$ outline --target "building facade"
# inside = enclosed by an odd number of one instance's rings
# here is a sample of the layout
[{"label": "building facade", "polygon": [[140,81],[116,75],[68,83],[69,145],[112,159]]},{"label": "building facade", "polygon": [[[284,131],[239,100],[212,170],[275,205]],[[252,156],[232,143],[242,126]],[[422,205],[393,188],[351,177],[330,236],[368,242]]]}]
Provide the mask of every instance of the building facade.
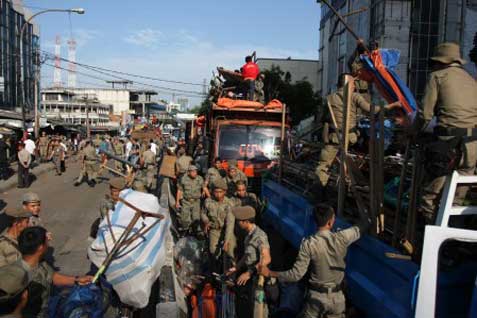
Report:
[{"label": "building facade", "polygon": [[35,86],[35,77],[39,70],[38,61],[39,37],[39,29],[38,25],[31,23],[27,24],[23,34],[23,51],[21,64],[24,71],[24,78],[23,85],[19,84],[20,61],[19,57],[20,49],[20,31],[26,20],[30,18],[32,14],[28,10],[24,8],[21,0],[0,0],[0,109],[12,111],[21,112],[22,96],[22,90],[25,90],[25,103],[27,112],[33,111],[35,94],[35,90],[40,86]]},{"label": "building facade", "polygon": [[49,89],[41,91],[41,111],[47,119],[74,125],[86,125],[89,120],[90,127],[100,127],[111,126],[110,119],[110,115],[112,112],[112,105],[107,105],[99,102],[98,98],[93,94],[77,94],[70,90],[63,89]]}]

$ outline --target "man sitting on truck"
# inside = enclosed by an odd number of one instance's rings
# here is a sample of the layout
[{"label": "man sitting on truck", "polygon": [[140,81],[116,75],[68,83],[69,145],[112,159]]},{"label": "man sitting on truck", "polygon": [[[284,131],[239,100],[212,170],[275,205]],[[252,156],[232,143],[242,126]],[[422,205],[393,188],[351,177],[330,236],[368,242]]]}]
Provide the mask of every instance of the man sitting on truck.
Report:
[{"label": "man sitting on truck", "polygon": [[253,62],[252,57],[253,56],[247,56],[245,59],[246,64],[243,65],[241,69],[242,76],[244,80],[248,85],[248,92],[247,96],[248,100],[252,101],[254,100],[255,88],[255,82],[260,72],[260,70],[257,64]]}]

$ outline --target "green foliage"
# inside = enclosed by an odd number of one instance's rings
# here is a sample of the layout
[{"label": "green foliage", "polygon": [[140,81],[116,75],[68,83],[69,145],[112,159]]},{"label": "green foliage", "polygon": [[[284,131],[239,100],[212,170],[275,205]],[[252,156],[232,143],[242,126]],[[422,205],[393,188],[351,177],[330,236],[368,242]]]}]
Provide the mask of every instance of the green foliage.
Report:
[{"label": "green foliage", "polygon": [[304,79],[292,84],[291,73],[282,71],[279,66],[273,65],[271,69],[263,71],[265,78],[264,82],[265,96],[267,101],[274,99],[277,99],[286,104],[289,110],[292,122],[292,125],[296,125],[302,120],[319,112],[322,104],[322,97],[315,93],[314,94],[312,84]]},{"label": "green foliage", "polygon": [[205,115],[210,107],[211,107],[211,103],[209,99],[210,98],[206,98],[201,104],[194,107],[188,112],[190,112],[197,115]]}]

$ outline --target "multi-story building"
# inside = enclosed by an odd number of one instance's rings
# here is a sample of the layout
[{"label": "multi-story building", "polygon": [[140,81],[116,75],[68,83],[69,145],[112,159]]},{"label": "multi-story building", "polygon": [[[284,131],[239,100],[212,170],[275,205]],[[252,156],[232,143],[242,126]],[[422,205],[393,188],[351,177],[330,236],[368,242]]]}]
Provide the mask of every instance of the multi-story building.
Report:
[{"label": "multi-story building", "polygon": [[79,125],[85,125],[89,121],[90,127],[98,127],[111,126],[110,117],[112,110],[112,105],[108,105],[100,103],[96,95],[92,94],[77,94],[70,90],[58,88],[60,89],[46,89],[41,92],[41,112],[50,120],[54,120],[68,124]]},{"label": "multi-story building", "polygon": [[130,111],[134,114],[138,116],[147,116],[151,113],[151,108],[158,103],[152,100],[152,96],[157,95],[157,92],[152,90],[130,90]]},{"label": "multi-story building", "polygon": [[[396,70],[401,79],[405,81],[417,98],[421,96],[429,71],[429,58],[433,53],[433,49],[438,43],[446,41],[453,41],[461,44],[462,54],[465,58],[471,48],[477,21],[476,7],[477,0],[418,0],[414,1],[402,0],[332,0],[331,3],[346,20],[349,26],[368,44],[371,40],[377,41],[380,47],[398,49],[401,55],[400,62]],[[327,6],[322,4],[321,9],[319,61],[319,91],[323,96],[335,90],[338,74],[348,70],[348,60],[355,50],[356,41],[331,12]]]},{"label": "multi-story building", "polygon": [[26,111],[29,112],[33,110],[35,91],[35,75],[38,70],[39,26],[33,23],[28,23],[25,28],[23,35],[22,65],[24,72],[24,76],[23,85],[19,85],[20,57],[19,59],[20,45],[19,33],[25,23],[31,16],[30,12],[24,8],[21,0],[0,0],[0,109],[12,111],[21,112],[21,104],[22,88],[25,92],[25,97]]}]

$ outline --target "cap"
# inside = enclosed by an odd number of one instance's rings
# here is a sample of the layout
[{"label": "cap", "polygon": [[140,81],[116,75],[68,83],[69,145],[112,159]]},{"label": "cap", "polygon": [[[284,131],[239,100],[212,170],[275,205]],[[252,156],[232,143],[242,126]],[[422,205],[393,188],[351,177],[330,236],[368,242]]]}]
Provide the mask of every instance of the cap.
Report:
[{"label": "cap", "polygon": [[237,220],[248,220],[254,218],[256,215],[255,209],[253,207],[249,206],[242,206],[240,207],[236,207],[232,209],[232,212]]},{"label": "cap", "polygon": [[9,216],[11,217],[18,218],[29,218],[33,216],[34,215],[30,212],[26,211],[22,208],[6,208],[4,213]]},{"label": "cap", "polygon": [[213,187],[216,188],[224,190],[228,190],[226,189],[228,188],[226,182],[223,180],[219,179],[213,182]]},{"label": "cap", "polygon": [[188,171],[191,171],[198,170],[198,169],[195,165],[191,165],[188,167]]},{"label": "cap", "polygon": [[457,62],[457,63],[464,64],[467,62],[461,57],[460,51],[460,47],[457,43],[445,42],[447,43],[442,43],[436,46],[434,56],[430,57],[431,60],[439,62],[445,64],[449,64]]},{"label": "cap", "polygon": [[17,262],[12,264],[4,266],[0,268],[0,301],[6,301],[16,296],[22,292],[30,284],[31,280],[31,276],[27,270],[22,266],[20,262]]},{"label": "cap", "polygon": [[109,182],[110,187],[121,190],[125,188],[126,186],[126,181],[121,177],[113,177],[115,178],[111,178]]},{"label": "cap", "polygon": [[41,202],[39,195],[33,192],[26,192],[22,197],[22,203],[28,203],[37,202]]}]

